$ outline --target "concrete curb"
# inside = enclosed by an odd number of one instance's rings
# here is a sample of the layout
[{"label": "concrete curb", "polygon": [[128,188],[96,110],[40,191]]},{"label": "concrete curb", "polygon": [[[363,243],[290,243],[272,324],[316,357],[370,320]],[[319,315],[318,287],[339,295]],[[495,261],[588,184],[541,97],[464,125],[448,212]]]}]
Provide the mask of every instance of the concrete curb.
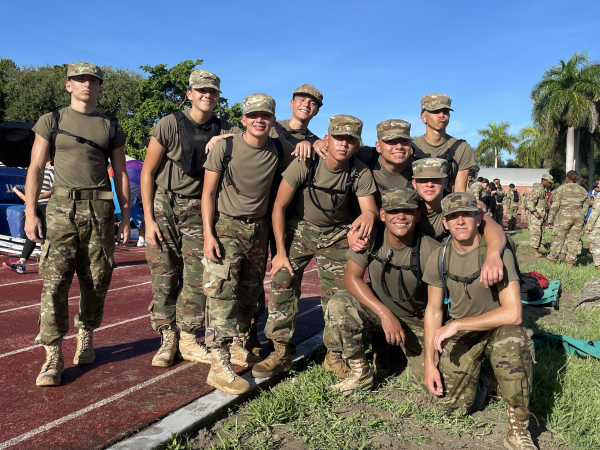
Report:
[{"label": "concrete curb", "polygon": [[[134,450],[163,449],[168,445],[170,434],[191,434],[210,424],[218,417],[222,415],[231,407],[244,401],[259,389],[265,389],[275,384],[282,379],[283,375],[275,375],[269,378],[255,379],[252,375],[250,370],[242,376],[252,385],[250,391],[240,396],[229,395],[217,390],[172,413],[136,434],[112,445],[108,450]],[[323,344],[321,330],[298,345],[294,356],[293,365],[295,366],[306,358],[308,354]]]}]

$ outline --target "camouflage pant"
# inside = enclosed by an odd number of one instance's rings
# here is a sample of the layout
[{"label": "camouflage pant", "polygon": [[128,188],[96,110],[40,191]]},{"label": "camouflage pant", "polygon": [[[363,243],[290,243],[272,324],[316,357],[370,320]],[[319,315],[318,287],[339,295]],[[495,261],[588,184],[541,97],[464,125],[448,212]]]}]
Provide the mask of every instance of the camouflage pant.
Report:
[{"label": "camouflage pant", "polygon": [[498,224],[503,225],[503,223],[504,209],[502,204],[497,204],[494,216],[493,218]]},{"label": "camouflage pant", "polygon": [[185,197],[170,193],[162,188],[157,188],[154,197],[154,216],[163,236],[163,240],[160,251],[149,245],[146,246],[146,258],[151,269],[153,298],[149,307],[152,327],[158,331],[165,325],[176,324],[182,331],[195,332],[204,325],[206,300],[203,290],[203,267],[201,263],[203,255],[203,227],[201,211],[201,199]]},{"label": "camouflage pant", "polygon": [[207,321],[205,342],[209,348],[215,348],[229,344],[238,333],[246,333],[250,326],[252,319],[260,304],[265,302],[263,285],[265,273],[266,243],[268,228],[265,219],[258,219],[247,221],[221,214],[215,225],[216,238],[220,246],[221,260],[217,263],[204,258],[204,290],[207,300]]},{"label": "camouflage pant", "polygon": [[550,251],[548,257],[549,260],[556,261],[565,243],[566,245],[566,262],[575,262],[580,251],[580,240],[584,232],[585,221],[581,216],[581,211],[574,211],[566,210],[559,213],[554,222],[554,226],[552,231]]},{"label": "camouflage pant", "polygon": [[444,387],[444,397],[440,398],[431,395],[432,400],[466,411],[472,406],[476,395],[482,359],[485,357],[489,358],[495,375],[498,381],[499,392],[510,406],[528,408],[530,398],[532,390],[532,377],[535,354],[531,330],[511,325],[504,325],[494,330],[483,332],[461,332],[447,343],[444,353],[440,356],[439,369]]},{"label": "camouflage pant", "polygon": [[595,266],[600,266],[600,228],[596,227],[590,233],[588,239],[591,249],[591,253],[593,257],[593,261]]},{"label": "camouflage pant", "polygon": [[[277,273],[273,279],[268,303],[269,315],[265,329],[265,333],[268,338],[278,342],[286,343],[290,341],[295,331],[295,319],[298,312],[298,302],[301,292],[301,284],[305,268],[315,256],[320,283],[322,309],[324,316],[330,298],[338,292],[344,289],[344,276],[348,246],[347,233],[348,229],[346,225],[322,227],[317,226],[300,219],[293,219],[286,222],[286,245],[290,262],[295,274],[291,275],[287,269],[283,268]],[[337,342],[332,338],[328,339],[324,338],[330,350],[341,352],[342,348],[341,342]],[[331,333],[327,321],[325,321],[324,337]]]},{"label": "camouflage pant", "polygon": [[512,207],[507,210],[507,223],[510,225],[515,225],[517,224],[518,214],[518,207]]},{"label": "camouflage pant", "polygon": [[40,315],[39,319],[40,333],[34,341],[38,344],[48,345],[64,336],[68,331],[68,294],[74,273],[77,272],[80,289],[79,312],[74,319],[75,328],[93,330],[99,327],[103,318],[104,302],[111,280],[114,267],[114,208],[112,201],[96,200],[92,201],[84,200],[76,201],[53,194],[48,204],[46,212],[47,230],[45,241],[42,247],[39,272],[43,280]]},{"label": "camouflage pant", "polygon": [[[338,342],[342,342],[342,353],[345,358],[349,358],[364,349],[362,332],[365,328],[371,332],[383,331],[381,320],[373,311],[363,305],[347,291],[343,290],[334,295],[329,302],[326,312],[326,320],[333,335],[332,344],[326,341],[332,337],[324,334],[324,342],[327,347],[335,346]],[[424,341],[423,320],[407,317],[399,319],[405,334],[405,342],[401,345],[409,363],[409,372],[414,383],[422,384],[424,377],[423,363],[424,359]]]},{"label": "camouflage pant", "polygon": [[541,219],[537,219],[530,211],[528,226],[530,240],[529,245],[533,248],[538,249],[540,246],[544,232],[544,226],[545,218],[543,215]]}]

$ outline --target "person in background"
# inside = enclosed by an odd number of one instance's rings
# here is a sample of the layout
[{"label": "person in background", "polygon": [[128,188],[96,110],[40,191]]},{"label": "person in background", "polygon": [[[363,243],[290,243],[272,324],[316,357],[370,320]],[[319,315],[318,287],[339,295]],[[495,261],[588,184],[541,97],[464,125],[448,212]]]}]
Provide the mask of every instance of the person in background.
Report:
[{"label": "person in background", "polygon": [[[38,200],[36,213],[42,222],[42,226],[45,231],[46,227],[46,223],[45,219],[46,213],[46,208],[49,200],[52,193],[54,181],[54,169],[50,161],[47,161],[44,172],[42,186]],[[35,249],[36,243],[28,238],[27,237],[19,260],[17,261],[4,262],[3,266],[15,271],[20,274],[24,274],[26,271],[26,262]],[[13,192],[25,202],[25,194],[18,188],[14,186]]]}]

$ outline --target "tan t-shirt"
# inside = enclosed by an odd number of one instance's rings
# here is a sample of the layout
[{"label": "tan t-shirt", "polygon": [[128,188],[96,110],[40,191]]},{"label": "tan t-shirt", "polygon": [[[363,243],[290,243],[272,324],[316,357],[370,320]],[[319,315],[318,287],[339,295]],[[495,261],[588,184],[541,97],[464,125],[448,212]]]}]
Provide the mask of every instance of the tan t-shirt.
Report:
[{"label": "tan t-shirt", "polygon": [[292,144],[295,148],[298,143],[304,141],[308,141],[312,144],[320,138],[312,133],[309,129],[303,130],[292,130],[289,124],[289,120],[287,119],[276,122],[291,133],[278,133],[275,126],[271,128],[269,136],[273,138],[281,138],[286,140]]},{"label": "tan t-shirt", "polygon": [[[165,189],[169,189],[169,171],[171,171],[171,191],[180,195],[199,198],[202,194],[204,176],[193,177],[186,174],[183,171],[178,165],[172,163],[172,161],[180,161],[182,149],[180,137],[177,126],[177,120],[173,114],[171,114],[162,118],[155,126],[150,133],[166,150],[162,160],[155,174],[155,184]],[[226,120],[220,119],[220,134],[236,134],[241,131],[239,128]],[[189,108],[183,112],[187,118],[195,124],[197,123],[192,119]]]},{"label": "tan t-shirt", "polygon": [[[374,179],[378,185],[384,186],[388,189],[404,187],[412,188],[412,167],[413,157],[409,156],[405,167],[401,173],[390,173],[381,163],[381,156],[379,155],[372,171]],[[377,153],[376,147],[361,146],[354,156],[366,164],[367,164],[371,157],[373,152]]]},{"label": "tan t-shirt", "polygon": [[[303,219],[317,226],[329,226],[350,223],[352,212],[352,200],[349,195],[343,205],[334,213],[321,211],[312,202],[307,188],[303,188],[296,203],[296,212]],[[324,160],[320,160],[315,172],[313,184],[319,187],[344,191],[349,173],[349,164],[336,171],[331,171]],[[351,191],[358,197],[364,197],[375,193],[377,189],[370,171],[366,165],[359,160],[354,159],[354,167],[357,173]],[[312,159],[304,161],[294,160],[283,174],[283,178],[294,189],[300,188],[307,180]],[[316,189],[311,189],[313,197],[318,204],[325,209],[330,209],[335,205],[330,194]],[[336,206],[343,198],[344,194],[335,194],[334,198]]]},{"label": "tan t-shirt", "polygon": [[[451,298],[450,307],[450,316],[456,319],[479,316],[500,306],[498,288],[487,288],[477,279],[467,286],[468,296],[463,283],[455,281],[447,277],[447,284]],[[452,249],[448,263],[448,272],[458,276],[469,276],[479,271],[478,256],[479,249],[477,248],[465,254],[461,254]],[[432,254],[427,264],[423,279],[425,283],[442,289],[443,285],[440,274],[440,268],[438,264],[440,248]],[[502,284],[507,284],[512,281],[519,280],[512,253],[509,249],[505,249],[502,256],[505,268]]]},{"label": "tan t-shirt", "polygon": [[[64,135],[59,133],[56,137],[56,150],[54,162],[55,176],[54,187],[73,189],[93,189],[110,190],[110,184],[104,152],[86,144],[78,143],[74,137]],[[109,146],[110,119],[97,111],[89,114],[80,113],[69,106],[59,111],[60,116],[59,129],[84,138],[94,142],[104,148]],[[40,117],[40,118],[32,130],[46,140],[50,141],[53,118],[51,112]],[[114,148],[119,148],[125,144],[126,138],[121,126],[117,124],[117,131]]]},{"label": "tan t-shirt", "polygon": [[[427,303],[427,285],[422,282],[412,300],[408,302],[397,303],[391,300],[385,295],[381,283],[381,276],[382,272],[381,263],[374,259],[369,263],[369,254],[374,250],[372,248],[356,254],[351,248],[347,253],[347,257],[361,267],[365,268],[368,266],[372,289],[376,297],[398,317],[413,316],[415,311],[423,311]],[[385,259],[389,250],[392,251],[391,263],[397,266],[410,266],[411,247],[394,248],[388,240],[387,231],[383,230],[385,234],[382,245],[376,255],[381,259]],[[420,260],[421,274],[425,269],[428,259],[441,245],[428,236],[422,236],[420,251]],[[398,270],[389,266],[386,269],[385,281],[389,292],[392,297],[399,300],[398,277]],[[403,298],[410,296],[417,285],[417,280],[412,271],[405,269],[402,273],[403,281]],[[371,237],[373,244],[376,237],[374,233]]]},{"label": "tan t-shirt", "polygon": [[[431,157],[436,157],[446,152],[457,140],[457,139],[447,134],[447,140],[441,144],[437,146],[432,145],[427,142],[424,134],[414,139],[414,144],[425,153],[431,155]],[[454,159],[458,164],[458,171],[467,170],[476,165],[474,154],[471,147],[468,143],[463,142],[458,147],[454,155]],[[455,180],[449,180],[449,185],[453,186]]]},{"label": "tan t-shirt", "polygon": [[421,231],[426,235],[434,238],[442,233],[444,230],[442,211],[434,212],[428,215],[421,212],[421,218],[419,224]]},{"label": "tan t-shirt", "polygon": [[277,167],[287,167],[295,157],[291,154],[294,150],[293,145],[284,140],[280,140],[283,146],[283,158],[278,161],[278,153],[272,139],[268,138],[264,145],[260,147],[255,147],[248,144],[243,137],[244,133],[239,133],[233,137],[219,140],[209,153],[204,167],[208,170],[219,173],[223,172],[223,162],[226,146],[226,139],[233,139],[232,159],[227,167],[233,184],[228,185],[224,176],[222,176],[219,184],[217,204],[218,211],[230,216],[249,218],[258,218],[264,216],[267,211],[270,189]]}]

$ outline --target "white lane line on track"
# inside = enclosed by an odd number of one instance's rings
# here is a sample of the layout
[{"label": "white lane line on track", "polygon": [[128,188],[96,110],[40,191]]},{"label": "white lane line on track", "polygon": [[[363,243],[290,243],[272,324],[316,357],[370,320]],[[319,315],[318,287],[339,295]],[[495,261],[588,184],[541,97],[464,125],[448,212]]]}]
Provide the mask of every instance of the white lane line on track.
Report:
[{"label": "white lane line on track", "polygon": [[161,375],[116,394],[65,416],[61,418],[11,439],[0,444],[0,450],[5,449],[53,428],[83,415],[87,413],[124,397],[139,390],[188,368],[198,363],[193,362],[183,365]]},{"label": "white lane line on track", "polygon": [[[94,332],[96,332],[114,327],[135,321],[145,318],[151,317],[149,313],[144,315],[122,321],[97,328]],[[31,350],[43,346],[39,344],[31,346],[9,352],[2,354],[0,354],[0,358],[9,356]],[[64,340],[76,338],[77,334],[75,334],[64,337]]]},{"label": "white lane line on track", "polygon": [[[37,279],[8,283],[4,284],[0,284],[0,288],[1,287],[12,285],[20,284],[33,282],[42,281],[42,278],[35,278]],[[113,270],[120,270],[141,266],[139,265],[129,265],[125,266],[119,267]],[[77,274],[75,273],[73,278],[77,277]]]},{"label": "white lane line on track", "polygon": [[[40,305],[39,303],[35,303],[37,304],[28,305],[9,309],[0,311],[0,314],[9,312],[19,310],[35,307],[39,307]],[[126,286],[118,288],[110,289],[106,293],[119,290],[126,289],[143,285],[150,284],[151,282],[149,281],[147,282],[141,283],[133,285]],[[79,295],[75,296],[73,296],[68,298],[68,300],[79,298]]]}]

